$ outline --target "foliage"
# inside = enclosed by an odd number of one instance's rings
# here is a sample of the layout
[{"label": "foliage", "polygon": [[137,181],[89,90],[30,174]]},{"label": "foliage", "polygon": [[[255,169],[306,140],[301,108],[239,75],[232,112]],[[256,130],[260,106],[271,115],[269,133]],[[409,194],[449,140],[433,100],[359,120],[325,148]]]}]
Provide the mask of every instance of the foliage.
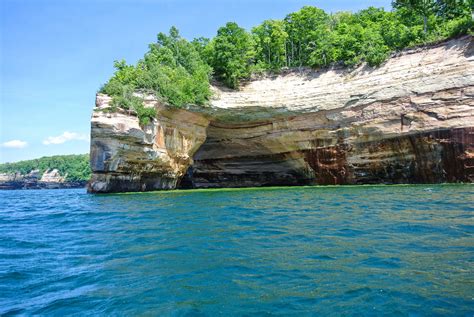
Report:
[{"label": "foliage", "polygon": [[156,117],[156,108],[144,107],[143,99],[137,95],[134,94],[133,86],[125,85],[121,87],[121,95],[112,95],[113,97],[111,104],[111,108],[103,110],[109,110],[115,111],[119,108],[126,110],[131,110],[135,111],[139,120],[140,125],[144,126],[148,124],[152,118]]},{"label": "foliage", "polygon": [[284,20],[284,26],[288,36],[287,47],[286,45],[288,59],[287,66],[303,66],[309,64],[310,56],[313,50],[321,45],[320,41],[324,41],[324,36],[330,29],[330,23],[329,15],[325,13],[322,9],[310,6],[305,6],[300,11],[289,14]]},{"label": "foliage", "polygon": [[149,50],[136,66],[128,65],[123,60],[115,63],[116,73],[102,89],[103,92],[113,96],[115,105],[127,109],[134,109],[144,118],[142,123],[154,115],[151,111],[140,108],[138,99],[133,98],[133,92],[144,91],[153,93],[162,100],[175,107],[181,107],[188,104],[205,105],[211,96],[209,82],[211,74],[231,88],[238,88],[241,81],[250,77],[252,73],[270,71],[277,72],[286,67],[328,67],[332,65],[357,66],[364,62],[373,67],[380,65],[387,59],[391,52],[417,45],[435,42],[448,38],[472,33],[473,29],[472,15],[474,8],[474,0],[392,0],[393,10],[389,12],[381,8],[370,7],[357,13],[345,12],[329,14],[316,7],[306,6],[300,10],[289,14],[282,20],[266,20],[248,32],[231,21],[220,28],[213,39],[198,38],[188,42],[180,36],[176,28],[172,27],[168,35],[159,33],[157,43],[151,44]]},{"label": "foliage", "polygon": [[395,9],[404,10],[402,11],[405,15],[410,14],[416,17],[421,17],[423,20],[423,28],[425,35],[428,31],[428,18],[435,13],[437,5],[436,1],[432,0],[395,0],[391,3]]},{"label": "foliage", "polygon": [[132,109],[136,111],[142,125],[148,123],[151,117],[155,116],[154,110],[143,106],[143,101],[133,93],[138,92],[151,93],[165,103],[178,108],[189,104],[204,105],[209,99],[211,95],[209,84],[211,68],[201,57],[196,45],[187,41],[180,36],[178,30],[172,27],[168,35],[160,32],[157,37],[157,42],[149,45],[149,50],[136,66],[127,65],[125,61],[116,61],[114,65],[116,71],[111,79],[99,91],[113,97],[113,105],[125,109]]},{"label": "foliage", "polygon": [[212,65],[213,63],[214,51],[214,42],[209,39],[210,38],[201,37],[193,40],[191,43],[199,54],[203,61],[205,61],[208,65]]},{"label": "foliage", "polygon": [[458,18],[465,19],[471,16],[473,10],[474,4],[474,0],[436,0],[437,8],[437,13],[441,16],[446,19],[454,19]]},{"label": "foliage", "polygon": [[16,163],[8,163],[0,164],[0,173],[14,173],[19,172],[24,175],[27,174],[33,170],[38,169],[41,174],[50,169],[58,169],[61,175],[67,174],[66,181],[86,181],[90,179],[91,172],[89,164],[89,154],[83,154],[81,155],[63,155],[47,157],[43,157],[38,159],[15,162]]},{"label": "foliage", "polygon": [[470,33],[474,28],[474,23],[471,17],[467,16],[468,17],[464,17],[450,20],[445,23],[442,30],[444,36],[448,37],[452,37]]},{"label": "foliage", "polygon": [[237,88],[240,80],[249,77],[251,73],[251,67],[255,55],[254,44],[253,40],[250,34],[233,22],[229,22],[218,30],[217,35],[214,39],[214,53],[212,65],[216,76],[224,82],[228,86],[232,88]]},{"label": "foliage", "polygon": [[287,65],[286,47],[286,43],[288,36],[283,21],[275,20],[266,20],[260,25],[252,29],[252,33],[255,41],[255,50],[257,58],[265,69],[278,70]]}]

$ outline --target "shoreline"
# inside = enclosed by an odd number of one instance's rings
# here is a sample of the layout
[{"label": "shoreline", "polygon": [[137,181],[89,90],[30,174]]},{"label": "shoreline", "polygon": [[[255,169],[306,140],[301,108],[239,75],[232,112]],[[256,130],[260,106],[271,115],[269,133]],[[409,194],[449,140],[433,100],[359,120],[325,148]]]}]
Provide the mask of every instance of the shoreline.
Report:
[{"label": "shoreline", "polygon": [[156,191],[134,192],[106,193],[95,193],[91,195],[103,196],[116,195],[150,194],[167,194],[178,193],[221,192],[246,191],[270,191],[294,189],[310,189],[315,188],[319,189],[348,188],[359,188],[382,187],[405,187],[412,186],[416,187],[427,186],[441,186],[445,187],[450,186],[474,186],[474,183],[424,183],[422,184],[381,184],[341,185],[322,185],[300,186],[273,186],[251,187],[240,187],[218,188],[209,188],[187,189],[161,190]]},{"label": "shoreline", "polygon": [[59,189],[75,189],[86,188],[88,181],[66,182],[62,183],[44,182],[34,182],[30,183],[22,182],[17,182],[14,181],[10,182],[6,182],[0,183],[0,190],[28,190]]}]

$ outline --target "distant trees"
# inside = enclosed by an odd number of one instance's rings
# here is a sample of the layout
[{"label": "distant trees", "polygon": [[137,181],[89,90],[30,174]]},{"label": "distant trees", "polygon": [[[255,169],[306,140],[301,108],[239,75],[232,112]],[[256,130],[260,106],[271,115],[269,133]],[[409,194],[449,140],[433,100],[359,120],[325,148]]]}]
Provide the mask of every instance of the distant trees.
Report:
[{"label": "distant trees", "polygon": [[472,14],[474,6],[474,1],[470,0],[392,0],[392,6],[397,10],[411,10],[416,15],[420,16],[426,22],[430,16],[435,15],[450,19],[465,17]]},{"label": "distant trees", "polygon": [[158,34],[157,42],[150,45],[149,50],[141,60],[134,66],[121,61],[115,63],[116,73],[100,90],[114,97],[114,105],[126,109],[134,109],[139,114],[140,122],[144,125],[153,115],[153,110],[143,109],[141,100],[135,93],[139,91],[149,91],[171,106],[180,107],[190,104],[205,105],[211,96],[209,83],[212,75],[230,88],[238,88],[241,81],[250,77],[252,73],[259,71],[270,71],[277,72],[286,67],[327,67],[331,65],[341,65],[353,67],[365,62],[374,67],[383,63],[391,52],[419,44],[423,44],[463,34],[473,33],[472,15],[474,0],[392,0],[394,11],[388,12],[383,9],[371,7],[356,13],[344,12],[329,14],[316,7],[306,6],[300,10],[289,14],[282,20],[266,20],[248,32],[233,21],[218,29],[217,34],[213,39],[199,38],[189,42],[180,36],[178,30],[172,27],[168,35],[162,33]]},{"label": "distant trees", "polygon": [[62,155],[47,157],[43,157],[38,159],[15,162],[16,163],[8,163],[0,164],[0,173],[14,173],[19,172],[24,175],[25,175],[34,170],[39,170],[41,176],[47,169],[58,169],[58,170],[62,176],[67,174],[66,181],[86,181],[90,179],[91,173],[89,162],[89,154],[84,154],[82,155]]}]

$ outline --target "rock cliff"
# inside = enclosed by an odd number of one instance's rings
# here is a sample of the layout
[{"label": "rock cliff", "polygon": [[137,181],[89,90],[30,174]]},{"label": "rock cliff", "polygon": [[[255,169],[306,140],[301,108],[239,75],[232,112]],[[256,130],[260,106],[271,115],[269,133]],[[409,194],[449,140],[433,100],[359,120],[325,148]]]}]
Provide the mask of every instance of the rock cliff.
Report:
[{"label": "rock cliff", "polygon": [[15,189],[52,189],[75,188],[85,188],[87,181],[69,181],[65,179],[67,175],[61,176],[58,169],[48,169],[41,174],[39,170],[35,169],[24,175],[19,172],[13,173],[0,173],[0,189],[14,190]]},{"label": "rock cliff", "polygon": [[146,104],[159,110],[155,121],[141,128],[135,115],[128,113],[106,113],[110,98],[99,94],[92,120],[91,161],[93,176],[89,188],[91,192],[141,191],[158,189],[333,184],[474,182],[474,43],[471,35],[428,47],[408,50],[393,56],[382,67],[372,68],[364,65],[354,70],[336,69],[315,71],[306,69],[285,71],[278,75],[267,76],[249,81],[238,92],[214,86],[214,99],[209,107],[178,110],[168,109],[150,97],[146,98]]},{"label": "rock cliff", "polygon": [[158,117],[145,127],[140,127],[138,119],[134,114],[124,112],[108,113],[102,110],[107,109],[111,100],[108,96],[98,94],[96,101],[97,110],[93,114],[92,118],[91,143],[91,167],[93,172],[89,188],[93,192],[142,191],[157,189],[172,189],[176,188],[188,169],[193,163],[192,157],[206,139],[206,130],[210,121],[201,114],[195,113],[189,111],[168,109],[151,97],[146,98],[146,105],[157,109]]}]

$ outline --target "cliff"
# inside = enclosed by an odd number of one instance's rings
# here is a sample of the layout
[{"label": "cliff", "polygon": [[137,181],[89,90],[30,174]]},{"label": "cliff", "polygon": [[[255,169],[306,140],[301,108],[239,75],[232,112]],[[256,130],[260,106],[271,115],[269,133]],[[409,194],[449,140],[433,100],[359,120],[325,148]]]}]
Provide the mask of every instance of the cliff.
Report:
[{"label": "cliff", "polygon": [[237,91],[214,87],[215,97],[208,108],[189,107],[183,110],[169,109],[147,96],[146,105],[157,109],[157,118],[149,125],[141,128],[134,113],[106,113],[110,98],[99,93],[92,118],[91,163],[93,174],[89,187],[90,192],[141,191],[163,189],[289,185],[340,184],[474,182],[474,45],[471,35],[428,47],[404,51],[392,57],[380,68],[371,68],[364,65],[354,70],[334,69],[317,71],[311,70],[289,70],[277,75],[254,79]]},{"label": "cliff", "polygon": [[74,188],[85,188],[87,181],[67,181],[66,176],[61,176],[57,169],[48,169],[41,174],[39,170],[33,170],[24,175],[18,172],[16,173],[0,173],[0,189],[6,189],[10,190],[17,189],[51,189]]}]

